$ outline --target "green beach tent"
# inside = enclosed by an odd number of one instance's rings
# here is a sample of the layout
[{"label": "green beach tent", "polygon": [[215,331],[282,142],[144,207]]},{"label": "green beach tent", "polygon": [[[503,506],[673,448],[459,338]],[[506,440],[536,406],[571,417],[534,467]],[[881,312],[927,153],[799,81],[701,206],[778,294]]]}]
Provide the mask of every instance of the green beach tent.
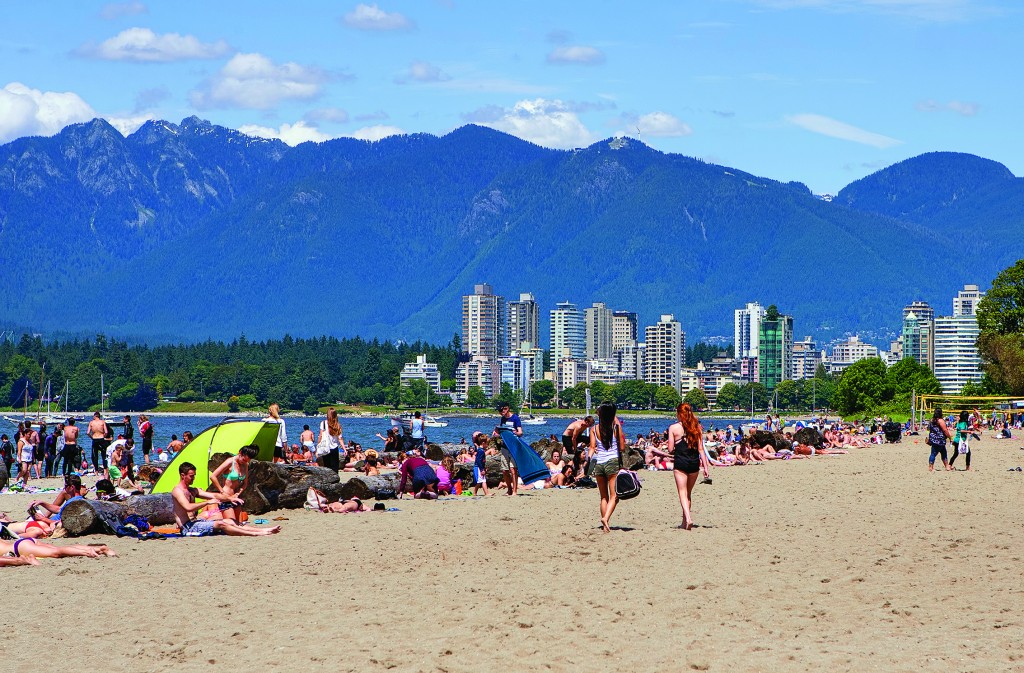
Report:
[{"label": "green beach tent", "polygon": [[209,489],[209,459],[213,454],[220,453],[237,454],[241,447],[251,444],[258,445],[259,451],[256,460],[272,461],[279,428],[277,424],[259,420],[226,418],[221,422],[202,431],[174,458],[152,489],[152,493],[170,493],[180,480],[179,466],[186,461],[196,466],[196,476],[193,486],[202,490]]}]

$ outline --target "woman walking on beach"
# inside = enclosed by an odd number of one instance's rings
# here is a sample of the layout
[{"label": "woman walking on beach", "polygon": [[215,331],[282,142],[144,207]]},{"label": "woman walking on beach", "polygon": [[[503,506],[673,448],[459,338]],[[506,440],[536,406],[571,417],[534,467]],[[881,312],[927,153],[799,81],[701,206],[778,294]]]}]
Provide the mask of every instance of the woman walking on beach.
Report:
[{"label": "woman walking on beach", "polygon": [[286,447],[288,446],[285,420],[280,415],[280,406],[276,403],[271,403],[268,408],[268,412],[269,416],[265,419],[267,422],[279,424],[279,428],[274,451],[274,462],[285,462]]},{"label": "woman walking on beach", "polygon": [[606,402],[598,406],[598,427],[596,432],[591,430],[589,456],[595,465],[594,476],[597,482],[600,494],[600,504],[601,522],[604,533],[610,531],[609,520],[617,505],[616,477],[620,468],[620,448],[627,446],[621,428],[616,420],[617,408],[614,404]]},{"label": "woman walking on beach", "polygon": [[970,419],[969,414],[965,409],[959,414],[959,419],[955,426],[956,433],[953,439],[953,453],[949,460],[949,465],[950,469],[955,469],[953,466],[956,459],[960,454],[965,455],[966,467],[966,471],[971,471],[971,454],[968,440],[970,428]]},{"label": "woman walking on beach", "polygon": [[673,449],[673,472],[683,516],[683,520],[679,528],[690,531],[694,527],[691,514],[692,492],[699,473],[703,468],[705,478],[709,478],[708,460],[703,445],[702,427],[694,414],[690,405],[685,403],[676,406],[677,422],[670,427],[668,433],[668,443]]},{"label": "woman walking on beach", "polygon": [[336,471],[340,471],[340,459],[339,452],[344,445],[342,430],[335,407],[329,407],[326,420],[320,423],[320,436],[318,439],[318,444],[325,441],[329,449],[328,453],[322,457],[322,466]]},{"label": "woman walking on beach", "polygon": [[946,470],[952,470],[947,460],[946,441],[952,436],[943,417],[942,408],[936,407],[929,428],[928,443],[931,447],[931,451],[929,461],[929,471],[934,471],[934,463],[937,456],[941,455],[942,463]]}]

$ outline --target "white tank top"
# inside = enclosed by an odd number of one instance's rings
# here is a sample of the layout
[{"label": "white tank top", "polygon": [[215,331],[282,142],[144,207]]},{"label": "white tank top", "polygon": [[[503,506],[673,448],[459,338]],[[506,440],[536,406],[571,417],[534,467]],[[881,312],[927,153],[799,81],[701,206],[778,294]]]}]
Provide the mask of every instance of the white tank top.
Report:
[{"label": "white tank top", "polygon": [[613,428],[611,446],[606,448],[601,439],[601,434],[599,428],[595,428],[591,430],[596,436],[596,450],[595,459],[598,464],[602,464],[619,457],[617,430]]}]

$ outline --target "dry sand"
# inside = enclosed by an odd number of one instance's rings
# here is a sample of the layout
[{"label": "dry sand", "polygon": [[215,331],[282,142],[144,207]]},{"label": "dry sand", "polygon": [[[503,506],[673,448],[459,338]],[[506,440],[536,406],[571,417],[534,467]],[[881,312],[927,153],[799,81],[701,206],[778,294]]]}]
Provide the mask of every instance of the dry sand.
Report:
[{"label": "dry sand", "polygon": [[[675,529],[681,518],[671,473],[645,473],[643,494],[619,507],[612,522],[624,530],[599,532],[597,491],[551,490],[514,497],[390,502],[402,511],[338,516],[286,510],[283,534],[261,539],[219,538],[139,542],[100,537],[120,553],[119,559],[44,559],[40,567],[2,568],[6,593],[2,647],[6,670],[41,670],[44,661],[65,663],[74,670],[135,671],[261,670],[288,671],[680,671],[1024,671],[1021,556],[1024,539],[1015,511],[1024,485],[1024,473],[1006,471],[1024,463],[1019,440],[975,442],[976,472],[926,472],[927,445],[907,439],[900,445],[859,449],[849,455],[713,470],[714,485],[695,488],[695,521],[706,526],[689,533]],[[0,509],[22,512],[28,496],[0,496]]]}]

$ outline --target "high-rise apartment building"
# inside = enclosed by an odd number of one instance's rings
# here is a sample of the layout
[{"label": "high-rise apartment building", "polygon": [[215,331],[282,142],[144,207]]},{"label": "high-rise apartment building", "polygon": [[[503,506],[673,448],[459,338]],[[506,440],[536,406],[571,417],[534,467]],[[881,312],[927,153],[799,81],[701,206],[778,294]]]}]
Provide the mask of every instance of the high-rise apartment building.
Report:
[{"label": "high-rise apartment building", "polygon": [[659,386],[668,385],[680,390],[680,370],[684,364],[685,344],[685,334],[672,314],[662,314],[659,322],[654,325],[645,327],[644,381]]},{"label": "high-rise apartment building", "polygon": [[834,373],[843,371],[855,362],[865,359],[879,357],[879,351],[876,346],[863,342],[856,336],[850,336],[846,341],[834,345],[829,362],[830,371]]},{"label": "high-rise apartment building", "polygon": [[586,339],[585,354],[588,359],[607,359],[611,357],[613,350],[613,313],[603,302],[595,302],[592,307],[585,309],[585,331]]},{"label": "high-rise apartment building", "polygon": [[470,387],[480,387],[485,395],[489,398],[500,392],[501,370],[498,360],[482,355],[474,355],[468,361],[460,362],[456,370],[456,386],[457,396],[464,401]]},{"label": "high-rise apartment building", "polygon": [[507,352],[511,353],[522,349],[524,341],[536,346],[539,342],[539,307],[532,293],[520,293],[518,301],[509,301],[508,306],[508,339]]},{"label": "high-rise apartment building", "polygon": [[812,379],[815,375],[817,367],[823,360],[821,352],[817,348],[816,342],[809,335],[802,341],[794,342],[792,350],[792,358],[790,366],[791,379],[796,380]]},{"label": "high-rise apartment building", "polygon": [[980,290],[978,285],[968,284],[953,298],[953,317],[968,316],[976,315],[978,303],[984,297],[985,293]]},{"label": "high-rise apartment building", "polygon": [[507,307],[504,297],[493,294],[493,289],[488,283],[474,285],[474,294],[463,296],[462,309],[462,348],[471,355],[480,355],[495,359],[507,353],[508,338],[507,333]]},{"label": "high-rise apartment building", "polygon": [[628,346],[636,344],[639,336],[638,331],[638,320],[636,312],[622,311],[613,311],[612,316],[612,351],[616,352]]},{"label": "high-rise apartment building", "polygon": [[760,323],[758,353],[759,381],[769,389],[773,389],[780,381],[788,379],[791,375],[791,367],[793,348],[793,316],[779,314],[775,307],[769,307]]},{"label": "high-rise apartment building", "polygon": [[584,317],[575,304],[567,301],[556,304],[556,308],[550,312],[551,359],[554,363],[567,356],[582,361],[585,357],[585,330]]},{"label": "high-rise apartment building", "polygon": [[[905,311],[902,329],[902,349],[904,358],[914,358],[919,364],[927,366],[930,370],[934,368],[934,319],[919,316],[915,311]],[[931,315],[935,315],[932,310]]]},{"label": "high-rise apartment building", "polygon": [[930,322],[934,320],[935,316],[934,309],[927,303],[923,301],[914,301],[907,305],[903,309],[903,316],[905,321],[909,313],[913,312],[919,322],[925,321]]},{"label": "high-rise apartment building", "polygon": [[960,393],[964,384],[970,381],[977,382],[982,378],[981,361],[976,345],[979,334],[976,312],[977,306],[984,294],[977,285],[967,285],[953,298],[953,317],[937,317],[934,322],[934,342],[933,371],[942,386],[944,393],[951,394]]},{"label": "high-rise apartment building", "polygon": [[622,380],[644,380],[645,376],[644,363],[646,348],[646,343],[639,343],[633,342],[615,350],[614,355]]},{"label": "high-rise apartment building", "polygon": [[734,310],[734,357],[738,359],[747,358],[757,358],[759,353],[760,323],[766,311],[758,302],[746,303],[745,308]]},{"label": "high-rise apartment building", "polygon": [[417,355],[415,362],[405,364],[400,375],[400,382],[402,386],[409,386],[411,379],[420,379],[425,380],[435,394],[440,392],[440,374],[437,364],[427,362],[426,355]]}]

